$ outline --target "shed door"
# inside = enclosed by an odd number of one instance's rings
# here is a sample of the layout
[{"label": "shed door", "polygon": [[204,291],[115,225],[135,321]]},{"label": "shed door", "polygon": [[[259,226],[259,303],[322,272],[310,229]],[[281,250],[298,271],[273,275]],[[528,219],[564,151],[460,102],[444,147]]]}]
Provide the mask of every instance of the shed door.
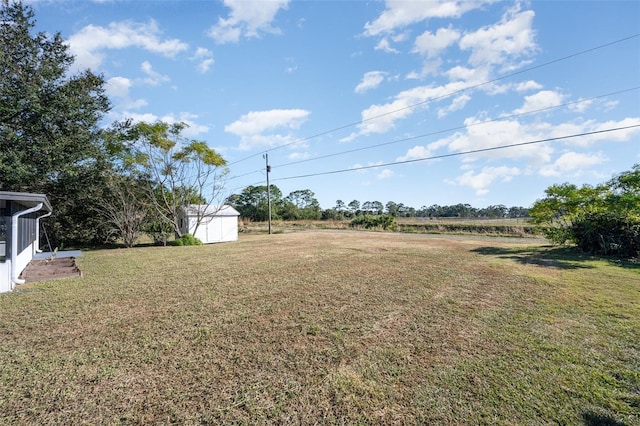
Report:
[{"label": "shed door", "polygon": [[213,218],[207,227],[207,242],[222,242],[222,222],[220,218]]}]

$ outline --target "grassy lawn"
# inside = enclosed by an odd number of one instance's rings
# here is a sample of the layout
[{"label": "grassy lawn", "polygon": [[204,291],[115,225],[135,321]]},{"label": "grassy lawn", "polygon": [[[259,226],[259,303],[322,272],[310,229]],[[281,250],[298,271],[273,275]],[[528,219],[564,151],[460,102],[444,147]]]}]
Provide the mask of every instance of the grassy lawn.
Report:
[{"label": "grassy lawn", "polygon": [[575,256],[566,250],[537,246],[530,240],[492,239],[336,231],[308,231],[270,235],[243,235],[238,243],[187,247],[153,247],[85,252],[80,262],[84,278],[30,284],[0,298],[0,424],[506,424],[640,425],[640,267]]}]

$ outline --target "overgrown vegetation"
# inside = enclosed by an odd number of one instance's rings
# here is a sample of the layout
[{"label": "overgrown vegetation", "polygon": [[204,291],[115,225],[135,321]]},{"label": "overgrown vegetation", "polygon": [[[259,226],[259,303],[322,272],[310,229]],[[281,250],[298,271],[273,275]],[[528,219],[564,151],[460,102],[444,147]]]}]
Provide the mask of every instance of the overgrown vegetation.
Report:
[{"label": "overgrown vegetation", "polygon": [[350,223],[350,227],[358,228],[371,229],[381,229],[387,231],[395,231],[398,226],[396,221],[394,217],[390,215],[362,215],[352,219]]},{"label": "overgrown vegetation", "polygon": [[563,244],[568,241],[574,244],[583,251],[589,253],[628,258],[638,258],[640,254],[640,163],[630,171],[624,172],[609,181],[594,187],[586,185],[579,188],[571,184],[554,185],[547,189],[545,198],[536,202],[530,212],[537,222],[551,225],[546,234],[551,241],[557,244]]},{"label": "overgrown vegetation", "polygon": [[425,424],[600,424],[633,425],[640,423],[637,331],[640,327],[640,270],[636,265],[598,260],[563,249],[529,245],[528,240],[455,239],[439,236],[327,231],[243,236],[238,243],[192,247],[151,247],[87,252],[79,260],[85,278],[23,285],[15,293],[0,295],[0,396],[0,424]]}]

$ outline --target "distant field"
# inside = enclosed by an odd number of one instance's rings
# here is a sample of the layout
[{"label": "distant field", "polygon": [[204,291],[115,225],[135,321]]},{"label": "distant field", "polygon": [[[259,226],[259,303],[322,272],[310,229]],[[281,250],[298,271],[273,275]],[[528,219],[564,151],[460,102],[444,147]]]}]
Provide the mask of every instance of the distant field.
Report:
[{"label": "distant field", "polygon": [[[507,218],[493,219],[471,218],[425,218],[414,217],[410,218],[396,218],[397,232],[406,233],[439,234],[486,235],[513,237],[541,237],[543,232],[543,226],[534,224],[530,218]],[[275,220],[272,224],[272,233],[278,233],[304,229],[350,229],[350,220],[305,220],[287,221]],[[242,232],[267,232],[268,222],[249,222],[241,222],[240,228]]]},{"label": "distant field", "polygon": [[340,231],[303,231],[271,235],[247,234],[236,243],[186,247],[149,247],[85,252],[79,263],[85,278],[22,285],[17,292],[0,296],[0,424],[519,424],[640,425],[640,268],[636,265],[598,260],[535,244],[535,240]]},{"label": "distant field", "polygon": [[532,225],[532,218],[467,218],[445,217],[435,217],[431,218],[427,217],[410,217],[408,218],[397,218],[398,223],[409,223],[413,224],[426,223],[462,224],[485,225],[496,225],[513,226]]}]

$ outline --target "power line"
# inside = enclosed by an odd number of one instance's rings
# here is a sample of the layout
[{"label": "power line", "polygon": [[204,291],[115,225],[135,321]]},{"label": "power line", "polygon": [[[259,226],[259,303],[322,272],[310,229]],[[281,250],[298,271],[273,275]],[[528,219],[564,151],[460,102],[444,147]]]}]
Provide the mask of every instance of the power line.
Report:
[{"label": "power line", "polygon": [[263,169],[260,169],[256,170],[239,175],[233,176],[227,179],[227,180],[231,180],[238,179],[238,178],[254,174],[263,172]]},{"label": "power line", "polygon": [[606,97],[612,96],[631,91],[640,89],[640,85],[632,88],[625,89],[610,93],[596,96],[590,98],[582,99],[557,105],[500,117],[470,124],[436,131],[424,134],[409,137],[353,149],[306,159],[299,160],[279,165],[271,166],[274,168],[279,168],[288,166],[322,159],[361,151],[422,138],[435,135],[469,128],[475,126],[483,125],[489,123],[513,118],[568,106],[587,102]]},{"label": "power line", "polygon": [[[404,138],[358,148],[328,154],[320,156],[291,162],[273,166],[271,168],[279,168],[293,165],[352,153],[394,144],[423,138],[440,134],[482,125],[489,123],[542,112],[592,101],[599,99],[633,91],[640,89],[640,86],[633,87],[574,101],[538,109],[500,117],[470,124],[450,128],[419,135]],[[259,169],[229,178],[231,180],[257,173],[262,173],[263,169]]]},{"label": "power line", "polygon": [[295,140],[246,157],[228,164],[230,166],[239,163],[263,154],[269,151],[273,151],[341,130],[355,126],[409,109],[411,109],[435,101],[443,99],[505,79],[541,68],[598,50],[639,37],[640,33],[619,39],[559,58],[517,71],[480,83],[476,84],[460,89],[407,106],[368,118],[347,124],[328,130],[306,137]]},{"label": "power line", "polygon": [[570,135],[543,139],[494,147],[485,148],[455,153],[445,154],[408,160],[380,164],[328,171],[302,175],[292,176],[282,178],[274,179],[274,181],[288,180],[348,172],[375,168],[392,166],[430,160],[446,158],[479,153],[498,150],[541,143],[597,134],[623,130],[640,127],[640,124],[627,126],[607,129]]}]

